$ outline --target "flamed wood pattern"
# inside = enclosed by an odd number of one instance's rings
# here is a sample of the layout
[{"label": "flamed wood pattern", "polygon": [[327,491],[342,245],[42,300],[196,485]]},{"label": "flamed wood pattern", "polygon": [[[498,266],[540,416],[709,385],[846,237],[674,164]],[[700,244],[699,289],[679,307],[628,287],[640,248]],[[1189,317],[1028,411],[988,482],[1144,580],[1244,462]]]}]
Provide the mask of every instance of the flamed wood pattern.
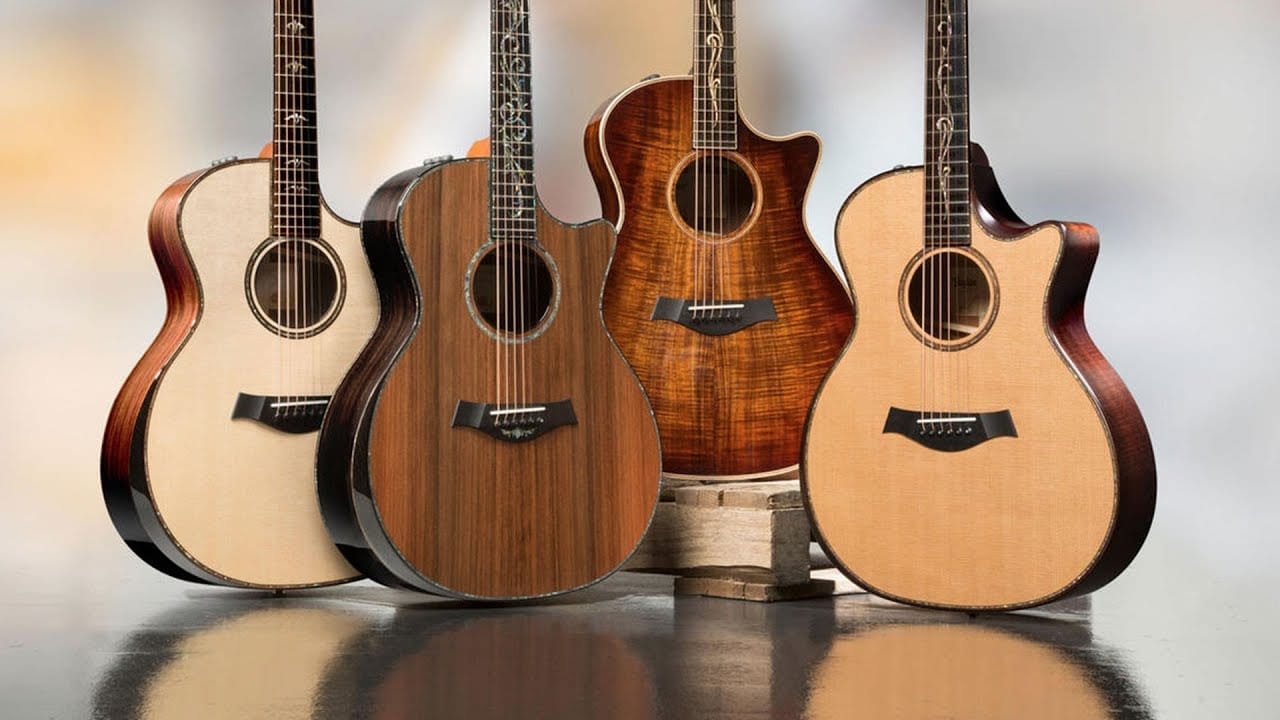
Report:
[{"label": "flamed wood pattern", "polygon": [[[386,566],[390,549],[396,557],[387,568],[402,585],[475,599],[513,599],[545,596],[582,587],[605,577],[623,563],[642,539],[656,506],[661,465],[657,429],[640,384],[608,336],[599,313],[601,287],[613,249],[613,231],[604,223],[569,228],[539,209],[539,241],[558,265],[562,296],[558,314],[541,337],[526,344],[531,400],[572,400],[579,422],[525,444],[506,444],[473,430],[450,427],[458,401],[496,402],[495,341],[474,322],[465,303],[465,275],[475,253],[489,241],[487,160],[454,162],[426,172],[404,197],[398,220],[380,215],[393,207],[375,198],[366,216],[365,241],[383,287],[384,319],[373,345],[384,347],[408,343],[383,381],[368,417],[368,456],[353,458],[352,485],[375,505],[379,524],[347,520],[348,542],[370,544]],[[413,274],[407,277],[393,255],[374,248],[399,242]],[[366,354],[351,375],[366,378],[350,385],[369,387],[367,364],[380,361]]]},{"label": "flamed wood pattern", "polygon": [[[1000,284],[1000,308],[990,333],[974,346],[958,352],[927,351],[934,377],[966,378],[935,407],[920,408],[922,345],[905,325],[898,298],[902,273],[922,246],[924,175],[920,169],[891,172],[869,182],[852,196],[838,223],[838,248],[861,312],[857,330],[820,391],[809,420],[801,478],[805,497],[819,538],[837,564],[859,584],[887,597],[914,604],[977,611],[1025,608],[1096,590],[1115,578],[1135,557],[1149,530],[1155,503],[1155,465],[1147,430],[1133,398],[1089,338],[1083,323],[1083,303],[1098,247],[1096,231],[1084,225],[1052,223],[1029,227],[1013,216],[979,148],[975,146],[973,248],[990,262]],[[882,430],[889,407],[959,412],[1012,411],[1019,437],[998,439],[960,453],[939,453]]]},{"label": "flamed wood pattern", "polygon": [[738,117],[738,153],[749,162],[763,185],[758,219],[741,236],[719,249],[723,275],[717,297],[730,300],[773,298],[779,321],[761,324],[734,335],[712,339],[675,324],[650,320],[657,298],[695,299],[695,240],[681,229],[668,203],[673,174],[693,152],[693,86],[690,77],[643,82],[600,110],[585,133],[587,156],[607,218],[619,227],[618,249],[604,296],[605,321],[619,346],[636,370],[654,406],[662,438],[666,474],[696,476],[765,476],[792,469],[799,461],[804,419],[820,381],[841,349],[853,325],[853,310],[848,293],[807,232],[804,217],[805,198],[821,151],[817,138],[809,134],[781,140],[762,137]]}]

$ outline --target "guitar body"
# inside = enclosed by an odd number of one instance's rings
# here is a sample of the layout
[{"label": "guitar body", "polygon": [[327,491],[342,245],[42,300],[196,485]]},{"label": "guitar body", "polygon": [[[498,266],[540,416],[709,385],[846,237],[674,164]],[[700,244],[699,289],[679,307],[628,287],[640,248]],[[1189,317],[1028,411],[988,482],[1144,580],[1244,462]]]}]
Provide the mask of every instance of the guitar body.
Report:
[{"label": "guitar body", "polygon": [[[1149,529],[1155,502],[1155,467],[1146,427],[1130,394],[1089,338],[1083,323],[1083,302],[1098,249],[1096,231],[1084,225],[1050,223],[1028,228],[1012,214],[984,161],[973,166],[975,192],[970,257],[976,257],[992,290],[986,323],[967,348],[943,350],[921,343],[904,297],[910,269],[923,248],[924,176],[920,169],[897,170],[869,182],[852,196],[839,220],[837,245],[860,311],[858,329],[825,382],[810,416],[802,474],[804,494],[821,541],[841,568],[865,589],[910,604],[975,611],[1025,608],[1096,590],[1117,576],[1133,560]],[[890,429],[889,410],[920,410],[923,406],[942,413],[993,418],[1007,410],[1009,426],[976,445],[939,450],[925,442],[969,443],[974,436],[917,439]]]},{"label": "guitar body", "polygon": [[[346,555],[386,583],[467,599],[512,600],[549,596],[593,584],[621,566],[643,538],[656,507],[660,469],[657,431],[643,391],[606,331],[599,315],[601,284],[609,269],[614,235],[604,222],[574,228],[560,223],[538,206],[538,239],[554,281],[555,299],[543,322],[520,342],[500,344],[472,301],[473,268],[491,251],[489,217],[489,160],[457,161],[399,176],[378,191],[365,214],[364,239],[382,294],[384,316],[373,340],[338,393],[321,439],[321,489],[326,521]],[[460,422],[460,403],[503,403],[514,377],[524,377],[525,403],[570,403],[576,423],[547,423],[531,439],[520,430],[502,438],[500,428],[478,429]],[[524,371],[513,373],[498,355],[508,360],[522,352]]]},{"label": "guitar body", "polygon": [[124,540],[149,564],[178,578],[233,586],[275,589],[329,585],[356,579],[357,573],[346,563],[326,533],[316,497],[314,463],[322,403],[275,411],[259,409],[257,420],[247,408],[253,397],[277,402],[328,397],[371,334],[379,318],[374,283],[361,250],[358,230],[323,208],[320,249],[336,286],[322,290],[319,269],[309,282],[318,296],[331,290],[336,303],[310,337],[283,338],[261,319],[252,267],[274,278],[275,273],[256,263],[270,254],[271,172],[269,159],[229,164],[180,181],[161,197],[150,222],[151,242],[166,288],[170,306],[164,328],[126,383],[110,413],[102,459],[103,490],[110,513]]},{"label": "guitar body", "polygon": [[[668,78],[641,83],[608,104],[587,128],[586,150],[606,214],[619,231],[618,248],[604,298],[605,322],[651,398],[663,440],[664,470],[668,476],[767,477],[793,471],[799,460],[804,419],[819,384],[846,341],[853,323],[853,309],[846,289],[806,231],[804,204],[820,152],[818,138],[808,134],[780,140],[759,136],[738,116],[737,151],[714,153],[692,151],[694,116],[692,78]],[[677,186],[692,162],[709,154],[725,155],[743,169],[756,198],[742,225],[718,238],[714,250],[697,237],[677,209]],[[673,321],[653,319],[660,298],[699,299],[713,281],[717,298],[771,302],[776,316],[722,335],[709,335]]]}]

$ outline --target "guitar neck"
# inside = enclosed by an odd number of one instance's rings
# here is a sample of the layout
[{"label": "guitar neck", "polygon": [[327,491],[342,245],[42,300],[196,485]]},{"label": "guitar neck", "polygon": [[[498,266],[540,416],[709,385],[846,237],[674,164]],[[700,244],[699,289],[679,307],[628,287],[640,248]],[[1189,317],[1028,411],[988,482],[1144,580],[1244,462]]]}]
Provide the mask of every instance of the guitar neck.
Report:
[{"label": "guitar neck", "polygon": [[927,63],[928,68],[925,176],[926,180],[926,244],[931,247],[966,246],[971,242],[969,213],[970,201],[969,76],[967,0],[928,0]]},{"label": "guitar neck", "polygon": [[735,8],[735,0],[695,0],[694,74],[695,84],[694,111],[694,149],[723,150],[734,150],[738,147]]},{"label": "guitar neck", "polygon": [[275,0],[274,67],[273,234],[278,237],[303,239],[320,237],[320,199],[318,167],[314,23],[313,0]]},{"label": "guitar neck", "polygon": [[491,37],[491,114],[490,217],[491,237],[496,241],[518,241],[537,244],[535,200],[533,120],[532,116],[531,57],[529,22],[529,0],[492,0]]}]

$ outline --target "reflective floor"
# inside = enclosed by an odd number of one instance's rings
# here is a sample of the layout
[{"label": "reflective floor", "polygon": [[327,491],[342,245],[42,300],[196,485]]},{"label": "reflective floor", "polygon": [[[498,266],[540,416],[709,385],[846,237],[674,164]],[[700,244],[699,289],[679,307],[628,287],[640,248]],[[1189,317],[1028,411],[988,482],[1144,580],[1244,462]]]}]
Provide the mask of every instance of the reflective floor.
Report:
[{"label": "reflective floor", "polygon": [[770,606],[702,598],[672,598],[670,579],[626,573],[581,594],[546,604],[485,609],[380,588],[369,584],[275,598],[258,593],[187,587],[131,566],[125,573],[108,565],[88,570],[71,588],[22,589],[21,576],[0,595],[0,718],[89,718],[166,720],[192,718],[522,718],[810,718],[817,719],[1276,718],[1269,673],[1276,665],[1274,622],[1260,604],[1212,595],[1188,582],[1159,599],[1155,579],[1178,571],[1156,552],[1121,582],[1089,601],[1040,613],[979,617],[902,608],[859,594]]}]

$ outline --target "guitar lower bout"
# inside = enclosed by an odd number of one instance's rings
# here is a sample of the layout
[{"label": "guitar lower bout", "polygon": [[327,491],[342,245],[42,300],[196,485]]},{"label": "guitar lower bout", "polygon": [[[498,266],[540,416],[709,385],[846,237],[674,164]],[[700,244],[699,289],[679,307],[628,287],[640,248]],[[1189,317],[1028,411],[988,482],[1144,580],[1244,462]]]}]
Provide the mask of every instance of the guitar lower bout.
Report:
[{"label": "guitar lower bout", "polygon": [[[363,441],[326,432],[320,452],[351,458],[349,506],[331,511],[346,516],[346,542],[357,543],[396,584],[468,600],[509,601],[557,595],[595,583],[621,566],[641,540],[655,511],[661,467],[656,426],[643,391],[607,333],[599,313],[601,286],[612,256],[614,237],[607,223],[565,226],[537,206],[537,245],[512,245],[491,237],[488,160],[476,159],[445,163],[385,186],[366,212],[364,239],[384,296],[384,320],[352,377],[335,396],[333,405],[366,429]],[[358,452],[328,447],[333,443],[355,443]]]},{"label": "guitar lower bout", "polygon": [[1087,226],[1056,223],[1028,226],[1011,214],[979,149],[975,148],[975,203],[970,220],[971,247],[928,250],[923,232],[924,176],[920,169],[897,170],[870,181],[849,199],[838,224],[837,245],[860,311],[858,327],[821,388],[809,418],[801,470],[803,491],[821,542],[840,567],[860,585],[891,599],[923,606],[972,611],[1012,610],[1032,607],[1098,589],[1116,577],[1136,556],[1150,525],[1155,503],[1155,468],[1149,437],[1133,398],[1089,338],[1083,324],[1083,303],[1097,248],[1097,235]]}]

